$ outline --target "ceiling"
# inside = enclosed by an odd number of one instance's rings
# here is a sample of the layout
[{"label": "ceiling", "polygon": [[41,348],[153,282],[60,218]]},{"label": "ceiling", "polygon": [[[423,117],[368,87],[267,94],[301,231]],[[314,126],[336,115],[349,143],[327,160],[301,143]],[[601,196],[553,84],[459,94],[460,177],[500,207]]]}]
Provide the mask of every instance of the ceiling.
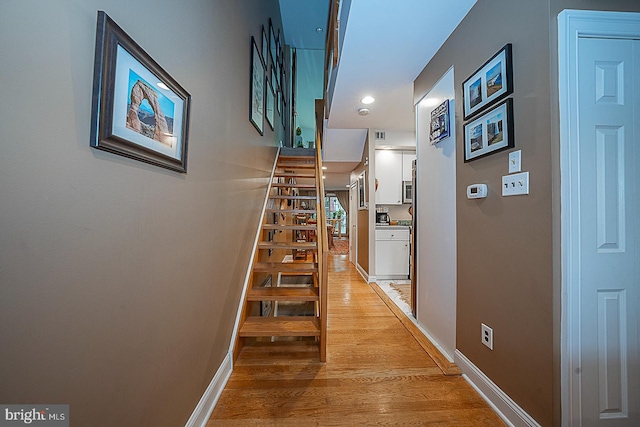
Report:
[{"label": "ceiling", "polygon": [[[348,10],[340,10],[341,20],[347,19],[347,27],[339,36],[343,41],[336,74],[335,87],[324,142],[324,162],[327,167],[325,185],[327,189],[344,189],[349,183],[349,172],[359,163],[368,129],[413,132],[415,128],[414,118],[413,83],[415,79],[477,0],[458,0],[444,4],[441,0],[342,0],[343,8],[348,6]],[[299,49],[315,50],[324,48],[329,0],[279,0],[286,44]],[[371,112],[365,116],[358,115],[358,109],[365,106],[359,101],[366,95],[374,96],[376,102],[366,106]],[[299,93],[317,93],[318,77],[309,80],[310,89],[299,88]],[[324,30],[320,33],[315,30],[319,27]],[[318,66],[316,58],[314,66]]]}]

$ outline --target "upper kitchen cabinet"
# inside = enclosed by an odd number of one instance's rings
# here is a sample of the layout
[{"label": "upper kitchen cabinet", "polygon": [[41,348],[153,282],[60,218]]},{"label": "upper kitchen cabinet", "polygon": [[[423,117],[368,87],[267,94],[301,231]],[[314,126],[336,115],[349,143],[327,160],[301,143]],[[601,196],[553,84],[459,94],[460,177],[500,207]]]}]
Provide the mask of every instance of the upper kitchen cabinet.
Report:
[{"label": "upper kitchen cabinet", "polygon": [[416,158],[414,151],[386,150],[376,150],[375,155],[375,165],[376,185],[375,200],[376,204],[391,205],[401,205],[403,202],[402,185],[403,181],[411,181],[411,166],[412,160]]},{"label": "upper kitchen cabinet", "polygon": [[376,187],[375,198],[376,204],[381,204],[398,205],[402,204],[402,152],[393,150],[376,150],[375,155],[375,163]]}]

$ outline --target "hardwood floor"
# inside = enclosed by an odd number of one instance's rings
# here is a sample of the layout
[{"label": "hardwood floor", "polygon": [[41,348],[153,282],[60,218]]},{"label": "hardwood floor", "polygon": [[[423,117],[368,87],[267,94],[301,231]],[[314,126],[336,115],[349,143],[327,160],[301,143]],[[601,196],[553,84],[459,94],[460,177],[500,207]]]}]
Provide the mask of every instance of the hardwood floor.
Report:
[{"label": "hardwood floor", "polygon": [[441,371],[380,298],[349,263],[346,255],[329,257],[329,298],[327,363],[319,363],[317,346],[309,341],[259,342],[245,347],[240,354],[230,378],[206,426],[325,426],[380,425],[406,426],[413,425],[482,426],[504,426],[499,418],[461,376],[444,376]]}]

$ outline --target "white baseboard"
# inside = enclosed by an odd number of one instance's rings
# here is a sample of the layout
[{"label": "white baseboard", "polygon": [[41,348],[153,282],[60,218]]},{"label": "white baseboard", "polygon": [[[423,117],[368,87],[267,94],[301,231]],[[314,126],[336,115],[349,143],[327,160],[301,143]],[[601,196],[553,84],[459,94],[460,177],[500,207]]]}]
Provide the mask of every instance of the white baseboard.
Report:
[{"label": "white baseboard", "polygon": [[512,427],[541,427],[538,423],[518,405],[465,356],[459,350],[455,350],[455,362],[462,371],[465,379],[481,396],[503,420],[508,425]]},{"label": "white baseboard", "polygon": [[205,427],[226,384],[231,374],[233,368],[232,363],[232,353],[228,352],[226,356],[200,400],[184,427]]},{"label": "white baseboard", "polygon": [[360,265],[356,263],[356,265],[355,263],[356,269],[361,276],[365,282],[370,283],[370,278],[368,274]]}]

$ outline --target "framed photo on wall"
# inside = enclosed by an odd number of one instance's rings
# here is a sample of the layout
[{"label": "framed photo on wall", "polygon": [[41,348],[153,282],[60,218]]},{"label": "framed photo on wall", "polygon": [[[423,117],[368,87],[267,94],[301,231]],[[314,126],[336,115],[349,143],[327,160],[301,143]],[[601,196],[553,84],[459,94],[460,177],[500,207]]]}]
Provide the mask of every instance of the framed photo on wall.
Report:
[{"label": "framed photo on wall", "polygon": [[471,76],[463,82],[463,99],[464,119],[465,121],[498,102],[513,92],[512,45],[507,44],[484,64]]},{"label": "framed photo on wall", "polygon": [[265,68],[255,40],[253,36],[251,38],[251,70],[250,93],[250,121],[261,135],[264,135],[264,96],[265,90],[264,86],[265,78]]},{"label": "framed photo on wall", "polygon": [[273,84],[269,83],[265,85],[267,90],[266,97],[266,118],[267,122],[273,131],[275,127],[275,93],[272,85]]},{"label": "framed photo on wall", "polygon": [[509,98],[489,111],[472,121],[464,125],[464,161],[466,162],[486,156],[502,150],[514,147],[513,100]]},{"label": "framed photo on wall", "polygon": [[368,209],[367,185],[366,178],[366,171],[362,171],[358,178],[358,210]]},{"label": "framed photo on wall", "polygon": [[275,65],[276,61],[276,53],[277,49],[276,42],[276,38],[273,26],[272,21],[273,20],[269,19],[269,45],[271,60],[271,64]]},{"label": "framed photo on wall", "polygon": [[450,133],[449,103],[449,99],[447,99],[439,105],[431,112],[430,129],[430,141],[432,145],[437,143],[446,138],[449,137]]},{"label": "framed photo on wall", "polygon": [[261,52],[262,56],[264,58],[265,66],[267,63],[267,56],[269,55],[268,40],[266,33],[266,31],[264,25],[262,25],[262,32],[261,30],[262,36],[262,48]]},{"label": "framed photo on wall", "polygon": [[90,147],[102,150],[186,174],[188,128],[191,97],[178,83],[103,11],[99,11],[97,21],[96,47],[95,52]]}]

